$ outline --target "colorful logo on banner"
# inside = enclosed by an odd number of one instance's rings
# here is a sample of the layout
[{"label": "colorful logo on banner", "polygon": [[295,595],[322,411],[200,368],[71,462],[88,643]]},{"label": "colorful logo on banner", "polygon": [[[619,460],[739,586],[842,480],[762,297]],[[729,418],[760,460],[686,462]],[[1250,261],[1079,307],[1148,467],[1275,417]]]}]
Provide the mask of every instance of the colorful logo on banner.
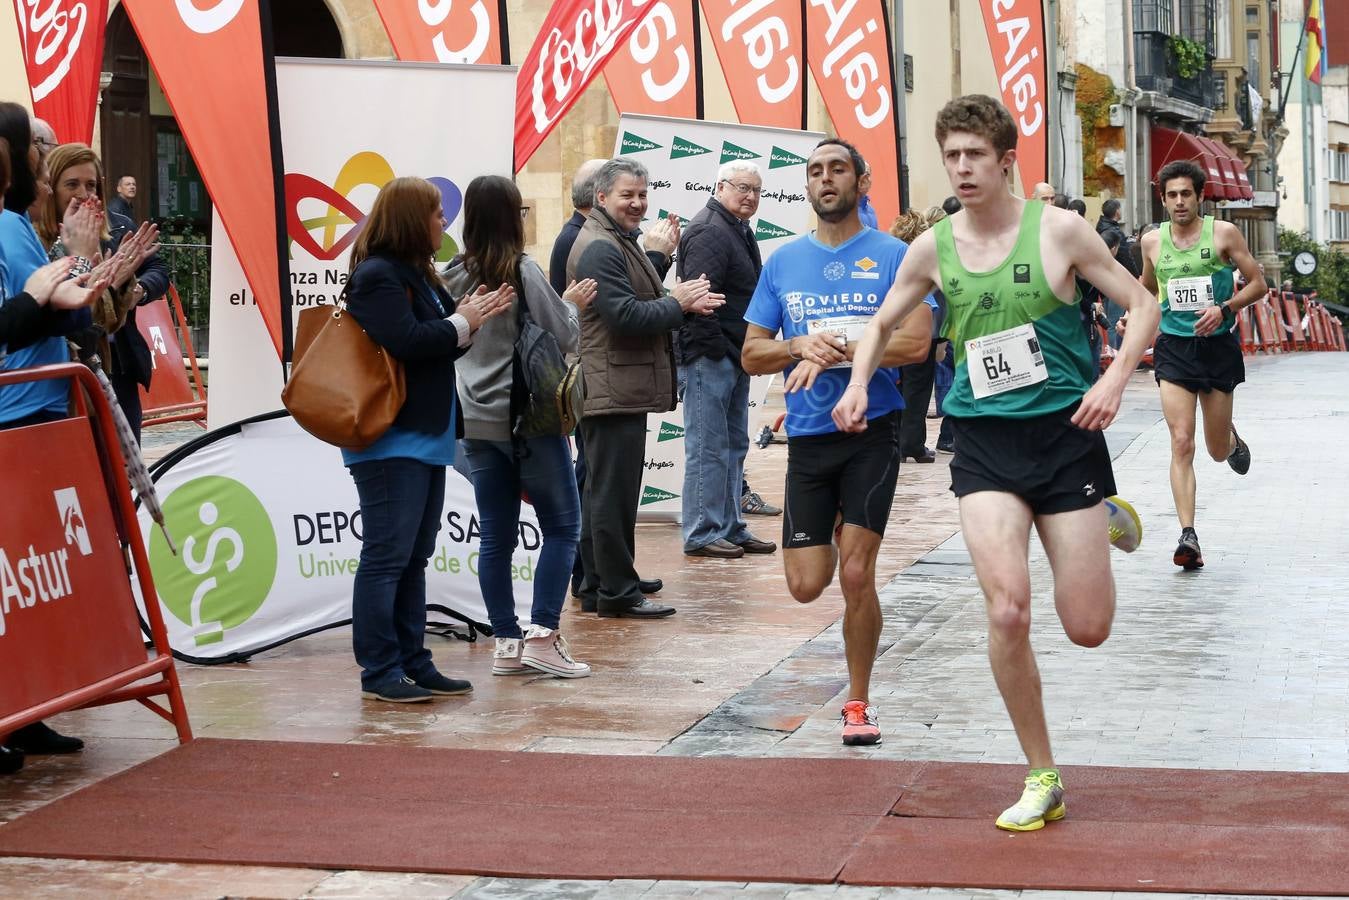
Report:
[{"label": "colorful logo on banner", "polygon": [[619,112],[653,114],[683,118],[698,118],[698,72],[695,37],[698,28],[695,13],[696,0],[656,0],[647,15],[634,30],[629,40],[619,47],[604,68],[605,82]]},{"label": "colorful logo on banner", "polygon": [[[347,251],[363,227],[367,214],[350,201],[349,197],[356,188],[368,185],[381,188],[396,176],[392,168],[382,155],[369,151],[354,154],[342,167],[331,186],[304,173],[288,173],[285,177],[287,232],[291,242],[316,259],[331,262]],[[455,183],[437,175],[428,179],[441,192],[442,208],[448,227],[457,217],[462,207],[462,193]],[[459,252],[457,242],[446,232],[436,256],[437,261],[446,262]],[[318,216],[306,219],[301,217],[300,204],[316,199],[328,205],[326,211]]]},{"label": "colorful logo on banner", "polygon": [[152,532],[149,559],[162,603],[175,617],[189,627],[196,646],[222,642],[226,631],[246,623],[262,606],[276,578],[278,559],[277,539],[268,511],[249,489],[236,480],[221,476],[206,476],[186,482],[171,493],[163,504],[167,529],[181,541],[181,555],[174,556],[160,531]]},{"label": "colorful logo on banner", "polygon": [[685,434],[685,429],[678,425],[662,420],[657,437],[657,442],[661,442],[683,438]]},{"label": "colorful logo on banner", "polygon": [[30,91],[36,114],[51,124],[61,142],[91,142],[92,137],[107,13],[107,0],[14,0]]},{"label": "colorful logo on banner", "polygon": [[797,0],[701,0],[701,6],[739,119],[742,123],[795,129],[804,127],[803,78],[803,28],[801,3]]}]

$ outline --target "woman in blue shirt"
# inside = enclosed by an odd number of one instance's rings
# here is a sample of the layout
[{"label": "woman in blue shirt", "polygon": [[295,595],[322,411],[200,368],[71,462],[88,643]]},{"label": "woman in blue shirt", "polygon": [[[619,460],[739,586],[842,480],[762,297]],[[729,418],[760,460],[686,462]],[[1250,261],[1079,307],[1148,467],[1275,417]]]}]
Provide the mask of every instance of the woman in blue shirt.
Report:
[{"label": "woman in blue shirt", "polygon": [[353,591],[353,649],[361,669],[362,697],[393,702],[420,702],[438,695],[465,694],[473,689],[468,681],[441,676],[424,644],[426,616],[425,567],[434,550],[444,502],[445,468],[454,462],[455,441],[464,433],[456,405],[454,360],[466,352],[473,333],[488,319],[510,308],[512,291],[480,291],[456,304],[440,284],[431,262],[446,229],[439,190],[424,178],[402,177],[383,186],[352,251],[347,292],[348,311],[375,342],[403,364],[407,399],[389,430],[369,449],[342,452],[359,494],[363,545]]}]

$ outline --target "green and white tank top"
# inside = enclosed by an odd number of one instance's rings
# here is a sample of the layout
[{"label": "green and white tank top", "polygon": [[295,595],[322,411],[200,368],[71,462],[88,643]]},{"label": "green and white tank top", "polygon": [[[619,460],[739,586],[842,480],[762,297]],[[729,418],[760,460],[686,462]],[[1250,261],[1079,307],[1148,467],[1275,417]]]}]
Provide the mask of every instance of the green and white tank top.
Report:
[{"label": "green and white tank top", "polygon": [[949,306],[942,334],[950,339],[955,363],[955,381],[943,405],[946,413],[958,417],[992,416],[1010,418],[1031,418],[1064,409],[1079,401],[1092,383],[1090,351],[1076,299],[1063,300],[1054,294],[1045,276],[1040,249],[1040,225],[1045,204],[1026,201],[1015,247],[999,267],[987,272],[972,273],[961,264],[955,246],[950,218],[934,226],[942,288]]},{"label": "green and white tank top", "polygon": [[[1170,221],[1161,225],[1158,259],[1154,267],[1162,313],[1160,329],[1164,333],[1175,336],[1194,337],[1195,322],[1205,309],[1231,298],[1234,291],[1234,266],[1223,261],[1213,241],[1214,217],[1206,216],[1203,220],[1200,240],[1189,249],[1178,249],[1172,241]],[[1215,334],[1225,334],[1234,323],[1235,317],[1224,309],[1225,327],[1220,327]]]}]

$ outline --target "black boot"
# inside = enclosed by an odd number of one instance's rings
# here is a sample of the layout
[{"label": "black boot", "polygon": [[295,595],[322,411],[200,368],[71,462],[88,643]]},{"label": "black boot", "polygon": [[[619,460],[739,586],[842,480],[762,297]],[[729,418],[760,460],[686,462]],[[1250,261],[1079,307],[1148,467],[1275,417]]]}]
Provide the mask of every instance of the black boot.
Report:
[{"label": "black boot", "polygon": [[60,734],[42,722],[35,722],[12,733],[5,742],[10,748],[19,750],[28,755],[57,754],[73,753],[82,750],[84,745],[82,740]]},{"label": "black boot", "polygon": [[0,775],[15,773],[21,769],[24,763],[24,755],[22,751],[4,746],[0,744]]}]

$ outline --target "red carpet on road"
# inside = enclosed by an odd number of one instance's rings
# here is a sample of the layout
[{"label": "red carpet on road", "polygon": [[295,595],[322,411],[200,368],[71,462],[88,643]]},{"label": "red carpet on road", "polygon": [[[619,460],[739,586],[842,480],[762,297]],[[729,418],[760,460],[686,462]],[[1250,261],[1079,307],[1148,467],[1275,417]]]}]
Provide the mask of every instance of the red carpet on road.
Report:
[{"label": "red carpet on road", "polygon": [[993,828],[995,814],[1015,799],[1023,768],[1006,766],[858,760],[647,757],[497,752],[361,745],[201,739],[0,826],[0,855],[407,871],[580,879],[647,878],[1060,889],[1311,894],[1349,894],[1349,775],[1091,768],[1066,769],[1068,818],[1037,833],[1012,835]]}]

